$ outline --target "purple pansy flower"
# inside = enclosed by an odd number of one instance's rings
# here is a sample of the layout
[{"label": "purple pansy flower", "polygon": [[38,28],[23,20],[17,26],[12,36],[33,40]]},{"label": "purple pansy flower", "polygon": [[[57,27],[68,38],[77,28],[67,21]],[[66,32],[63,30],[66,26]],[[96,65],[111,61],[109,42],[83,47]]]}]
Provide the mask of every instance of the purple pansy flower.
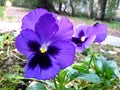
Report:
[{"label": "purple pansy flower", "polygon": [[105,24],[101,24],[97,23],[95,24],[90,28],[94,28],[91,30],[93,30],[92,34],[93,32],[96,36],[95,40],[93,41],[96,42],[100,42],[104,41],[107,36],[107,25]]},{"label": "purple pansy flower", "polygon": [[92,26],[89,26],[84,24],[76,26],[74,30],[75,30],[74,34],[72,38],[72,40],[75,44],[76,48],[76,50],[82,52],[85,48],[89,48],[92,43],[95,42],[102,42],[104,39],[105,41],[105,39],[107,35],[107,26],[104,24],[99,24],[97,23]]},{"label": "purple pansy flower", "polygon": [[25,68],[25,77],[28,78],[35,78],[39,80],[45,80],[53,78],[58,74],[60,70],[65,68],[69,66],[73,63],[74,59],[75,52],[75,48],[74,45],[68,40],[72,37],[73,31],[73,26],[72,24],[67,18],[63,17],[60,19],[57,18],[57,15],[47,11],[48,10],[42,9],[35,9],[29,13],[23,18],[22,29],[23,29],[20,33],[16,39],[16,47],[18,50],[20,52],[26,56],[28,60],[26,65]]}]

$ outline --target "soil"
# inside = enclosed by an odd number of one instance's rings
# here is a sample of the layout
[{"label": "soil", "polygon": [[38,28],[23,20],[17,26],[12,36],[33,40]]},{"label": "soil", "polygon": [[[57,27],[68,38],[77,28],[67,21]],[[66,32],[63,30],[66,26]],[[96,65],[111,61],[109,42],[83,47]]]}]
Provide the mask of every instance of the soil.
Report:
[{"label": "soil", "polygon": [[108,34],[113,36],[120,37],[120,30],[117,30],[111,29],[109,27]]},{"label": "soil", "polygon": [[6,21],[17,22],[21,22],[22,18],[29,12],[29,9],[18,7],[6,7],[5,11],[4,12],[4,20]]}]

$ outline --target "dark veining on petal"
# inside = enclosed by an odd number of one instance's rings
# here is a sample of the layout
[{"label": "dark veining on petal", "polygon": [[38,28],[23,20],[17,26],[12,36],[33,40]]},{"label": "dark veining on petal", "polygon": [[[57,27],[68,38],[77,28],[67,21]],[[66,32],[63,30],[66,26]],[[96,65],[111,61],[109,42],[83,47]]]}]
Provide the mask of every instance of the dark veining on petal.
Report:
[{"label": "dark veining on petal", "polygon": [[47,53],[48,52],[44,53],[37,52],[35,55],[30,61],[28,65],[29,65],[29,68],[33,68],[32,69],[36,67],[38,65],[39,65],[41,69],[47,69],[52,66],[51,60],[50,59]]},{"label": "dark veining on petal", "polygon": [[72,42],[76,43],[74,44],[79,44],[80,40],[78,39],[80,38],[72,37]]},{"label": "dark veining on petal", "polygon": [[49,46],[47,52],[49,53],[47,54],[53,55],[57,55],[58,54],[60,49],[57,47],[53,46]]},{"label": "dark veining on petal", "polygon": [[80,38],[84,36],[84,33],[82,29],[79,33],[79,38]]},{"label": "dark veining on petal", "polygon": [[81,46],[82,44],[81,40],[79,39],[81,38],[72,37],[72,42],[74,42],[77,46]]},{"label": "dark veining on petal", "polygon": [[82,44],[83,43],[87,41],[88,39],[89,38],[85,38],[85,41],[81,41],[81,38],[72,37],[72,42],[74,42],[77,46],[81,46]]},{"label": "dark veining on petal", "polygon": [[87,39],[86,37],[84,42],[86,42],[88,40],[88,36]]},{"label": "dark veining on petal", "polygon": [[35,41],[29,41],[28,43],[28,47],[33,51],[39,51],[40,45],[40,44]]},{"label": "dark veining on petal", "polygon": [[84,33],[82,29],[79,33],[79,37],[78,38],[74,37],[72,37],[72,42],[74,42],[77,46],[81,46],[83,44],[81,43],[87,42],[85,41],[89,38],[85,38],[85,40],[83,41],[81,41],[81,38],[84,37]]}]

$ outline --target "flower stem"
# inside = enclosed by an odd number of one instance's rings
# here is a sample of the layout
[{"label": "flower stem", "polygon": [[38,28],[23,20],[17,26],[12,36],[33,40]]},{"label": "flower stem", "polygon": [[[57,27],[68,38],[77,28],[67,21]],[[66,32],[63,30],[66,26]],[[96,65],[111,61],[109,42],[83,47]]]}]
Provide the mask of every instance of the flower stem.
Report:
[{"label": "flower stem", "polygon": [[53,80],[55,88],[55,90],[58,90],[57,83],[56,84],[56,79],[54,78]]}]

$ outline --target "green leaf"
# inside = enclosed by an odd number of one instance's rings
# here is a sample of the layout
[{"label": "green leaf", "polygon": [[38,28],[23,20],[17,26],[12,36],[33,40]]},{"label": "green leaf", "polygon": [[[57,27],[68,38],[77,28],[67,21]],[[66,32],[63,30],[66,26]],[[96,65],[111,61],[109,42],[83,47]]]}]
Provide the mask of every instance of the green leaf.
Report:
[{"label": "green leaf", "polygon": [[104,78],[109,79],[116,77],[114,76],[120,77],[120,74],[119,69],[116,62],[111,60],[112,61],[107,61],[103,56],[99,56],[98,58],[97,56],[96,64],[99,69],[100,70],[101,70],[104,75]]},{"label": "green leaf", "polygon": [[102,77],[107,79],[111,79],[113,77],[114,73],[113,69],[108,62],[103,56],[100,56],[96,57],[95,63],[96,61],[96,66],[97,66],[99,70],[99,74],[102,74]]},{"label": "green leaf", "polygon": [[108,65],[113,69],[115,75],[120,78],[120,74],[119,69],[116,62],[114,61],[108,61]]},{"label": "green leaf", "polygon": [[77,90],[74,88],[64,88],[61,90]]},{"label": "green leaf", "polygon": [[45,80],[45,83],[50,87],[53,89],[55,88],[54,85],[54,83],[49,80]]},{"label": "green leaf", "polygon": [[4,37],[2,36],[0,36],[0,48],[4,48],[4,39],[3,41]]},{"label": "green leaf", "polygon": [[87,81],[94,83],[101,83],[102,80],[101,79],[98,75],[94,73],[89,73],[91,74],[79,74],[78,80],[79,79]]},{"label": "green leaf", "polygon": [[80,63],[76,63],[72,65],[72,68],[76,70],[81,73],[89,73],[88,65],[84,62]]},{"label": "green leaf", "polygon": [[79,75],[78,74],[79,72],[73,68],[72,67],[68,67],[67,70],[68,70],[66,82],[68,83],[72,81],[78,77]]},{"label": "green leaf", "polygon": [[95,59],[95,62],[99,70],[102,71],[103,67],[103,65],[104,61],[103,63],[101,59],[97,59],[96,61]]},{"label": "green leaf", "polygon": [[63,87],[65,87],[65,85],[69,83],[75,79],[79,76],[78,73],[79,72],[71,67],[67,67],[66,69],[60,71],[59,75],[57,77],[58,84]]},{"label": "green leaf", "polygon": [[96,59],[96,62],[95,60],[97,67],[98,65],[99,70],[104,70],[108,67],[106,59],[102,56],[98,56]]},{"label": "green leaf", "polygon": [[67,76],[68,70],[66,69],[62,70],[61,70],[57,77],[57,79],[59,83],[59,84],[63,86],[66,81],[65,78],[66,80]]},{"label": "green leaf", "polygon": [[47,90],[44,84],[34,81],[25,89],[28,90]]},{"label": "green leaf", "polygon": [[16,74],[17,73],[13,74],[8,73],[4,75],[6,76],[6,77],[10,79],[23,79],[25,78]]}]

